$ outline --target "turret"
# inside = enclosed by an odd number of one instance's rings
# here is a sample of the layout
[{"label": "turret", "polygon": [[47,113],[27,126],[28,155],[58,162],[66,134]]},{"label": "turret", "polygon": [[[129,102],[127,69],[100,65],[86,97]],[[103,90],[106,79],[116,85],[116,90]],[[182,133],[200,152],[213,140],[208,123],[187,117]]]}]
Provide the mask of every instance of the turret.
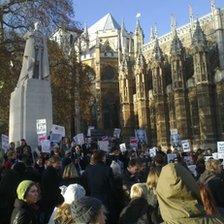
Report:
[{"label": "turret", "polygon": [[141,52],[141,49],[144,43],[144,36],[143,31],[140,24],[140,20],[139,17],[140,17],[138,14],[137,19],[136,26],[134,34],[134,54],[136,58]]}]

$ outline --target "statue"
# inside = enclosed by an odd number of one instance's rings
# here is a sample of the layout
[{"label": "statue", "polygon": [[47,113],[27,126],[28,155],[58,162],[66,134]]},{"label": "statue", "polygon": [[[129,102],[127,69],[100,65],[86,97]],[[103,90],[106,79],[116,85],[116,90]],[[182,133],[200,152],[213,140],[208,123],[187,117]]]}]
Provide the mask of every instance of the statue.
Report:
[{"label": "statue", "polygon": [[25,34],[23,38],[27,41],[26,42],[23,59],[22,67],[18,83],[18,85],[20,85],[27,79],[45,79],[49,80],[49,66],[48,57],[47,44],[47,40],[41,32],[39,26],[39,22],[34,23],[34,30],[30,32],[30,31]]}]

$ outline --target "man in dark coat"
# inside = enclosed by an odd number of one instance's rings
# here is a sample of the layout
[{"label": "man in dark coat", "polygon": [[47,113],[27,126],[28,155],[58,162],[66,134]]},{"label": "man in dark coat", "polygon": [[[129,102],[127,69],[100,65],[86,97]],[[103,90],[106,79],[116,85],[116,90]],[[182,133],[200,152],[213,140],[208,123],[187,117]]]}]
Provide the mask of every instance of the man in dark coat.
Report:
[{"label": "man in dark coat", "polygon": [[90,196],[98,199],[102,201],[104,205],[109,212],[109,217],[110,223],[116,223],[111,220],[113,217],[114,212],[114,208],[113,201],[112,201],[114,193],[113,184],[113,173],[111,168],[105,164],[106,159],[105,155],[103,151],[98,151],[93,154],[93,165],[88,166],[85,171],[83,175],[84,180],[86,184],[87,192],[89,192]]},{"label": "man in dark coat", "polygon": [[47,223],[53,211],[53,209],[63,203],[63,196],[61,195],[61,191],[59,187],[61,180],[61,176],[59,170],[61,166],[60,158],[56,156],[52,156],[49,160],[49,165],[42,175],[41,184],[41,188],[42,196],[41,203],[42,215],[45,223]]},{"label": "man in dark coat", "polygon": [[20,162],[19,162],[14,165],[13,169],[9,170],[7,170],[1,180],[0,185],[0,223],[3,224],[8,224],[10,221],[10,217],[13,210],[13,207],[16,196],[16,189],[18,185],[25,177],[25,172],[26,168],[24,163]]}]

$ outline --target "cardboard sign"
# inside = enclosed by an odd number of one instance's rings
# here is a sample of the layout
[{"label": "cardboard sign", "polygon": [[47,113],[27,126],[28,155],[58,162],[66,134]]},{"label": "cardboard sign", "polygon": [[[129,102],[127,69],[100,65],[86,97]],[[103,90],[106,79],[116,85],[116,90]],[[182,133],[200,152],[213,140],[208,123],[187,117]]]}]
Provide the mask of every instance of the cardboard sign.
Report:
[{"label": "cardboard sign", "polygon": [[224,161],[224,153],[218,153],[218,159],[223,159]]},{"label": "cardboard sign", "polygon": [[182,147],[184,152],[190,152],[190,144],[189,140],[183,140],[181,141]]},{"label": "cardboard sign", "polygon": [[173,135],[177,135],[178,133],[178,129],[170,129],[170,134]]},{"label": "cardboard sign", "polygon": [[151,158],[155,157],[156,155],[157,148],[156,147],[152,147],[154,148],[149,149],[149,154]]},{"label": "cardboard sign", "polygon": [[193,160],[191,156],[184,156],[183,159],[184,161],[188,166],[193,165]]},{"label": "cardboard sign", "polygon": [[100,150],[107,152],[109,152],[109,141],[98,141],[98,145]]},{"label": "cardboard sign", "polygon": [[36,130],[38,135],[41,134],[47,134],[47,128],[46,119],[40,119],[36,120]]},{"label": "cardboard sign", "polygon": [[130,147],[135,148],[139,147],[138,146],[138,139],[135,137],[130,137]]},{"label": "cardboard sign", "polygon": [[135,136],[138,140],[140,143],[146,143],[146,145],[148,141],[147,140],[146,130],[144,129],[136,129],[135,132]]},{"label": "cardboard sign", "polygon": [[65,137],[65,128],[62,126],[56,125],[52,125],[51,132],[54,134],[59,134],[63,137]]},{"label": "cardboard sign", "polygon": [[113,133],[113,137],[117,138],[118,140],[120,137],[121,129],[117,128],[115,128]]},{"label": "cardboard sign", "polygon": [[6,135],[2,134],[1,136],[2,148],[5,152],[9,149],[9,137]]},{"label": "cardboard sign", "polygon": [[41,142],[42,152],[46,153],[50,153],[51,149],[51,142],[49,140],[45,140]]},{"label": "cardboard sign", "polygon": [[218,153],[224,153],[224,141],[219,141],[221,142],[217,142],[217,147]]},{"label": "cardboard sign", "polygon": [[123,152],[127,151],[126,145],[127,144],[123,143],[121,144],[120,145],[120,151]]},{"label": "cardboard sign", "polygon": [[50,136],[50,141],[53,143],[59,143],[62,139],[62,135],[60,134],[51,133]]},{"label": "cardboard sign", "polygon": [[47,135],[43,134],[39,134],[38,137],[38,146],[39,144],[40,146],[42,141],[47,140]]},{"label": "cardboard sign", "polygon": [[83,133],[79,133],[81,134],[78,134],[73,138],[76,144],[81,145],[81,147],[84,143],[85,144],[84,134]]},{"label": "cardboard sign", "polygon": [[218,158],[218,153],[212,153],[212,155],[213,159],[217,160]]},{"label": "cardboard sign", "polygon": [[87,132],[87,136],[90,137],[91,137],[91,130],[94,130],[96,128],[93,126],[89,126]]},{"label": "cardboard sign", "polygon": [[[179,134],[174,132],[174,134],[173,132],[170,136],[170,141],[172,146],[176,147],[180,146],[180,135]],[[176,130],[175,128],[174,130]]]},{"label": "cardboard sign", "polygon": [[177,155],[172,153],[173,154],[167,154],[167,163],[170,163],[172,159],[173,161],[176,157],[177,159]]}]

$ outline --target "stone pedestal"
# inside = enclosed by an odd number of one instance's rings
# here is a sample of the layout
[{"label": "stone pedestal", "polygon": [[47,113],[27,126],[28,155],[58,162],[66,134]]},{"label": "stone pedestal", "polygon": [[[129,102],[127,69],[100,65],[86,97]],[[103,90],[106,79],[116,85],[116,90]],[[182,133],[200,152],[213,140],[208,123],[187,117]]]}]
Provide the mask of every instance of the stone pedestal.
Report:
[{"label": "stone pedestal", "polygon": [[27,140],[27,143],[32,147],[33,151],[36,146],[37,148],[38,140],[36,130],[36,119],[46,119],[47,127],[47,135],[52,127],[52,97],[50,83],[49,81],[40,79],[26,79],[24,83],[15,88],[14,92],[12,92],[10,102],[10,110],[9,133],[9,140],[16,142],[23,138]]}]

